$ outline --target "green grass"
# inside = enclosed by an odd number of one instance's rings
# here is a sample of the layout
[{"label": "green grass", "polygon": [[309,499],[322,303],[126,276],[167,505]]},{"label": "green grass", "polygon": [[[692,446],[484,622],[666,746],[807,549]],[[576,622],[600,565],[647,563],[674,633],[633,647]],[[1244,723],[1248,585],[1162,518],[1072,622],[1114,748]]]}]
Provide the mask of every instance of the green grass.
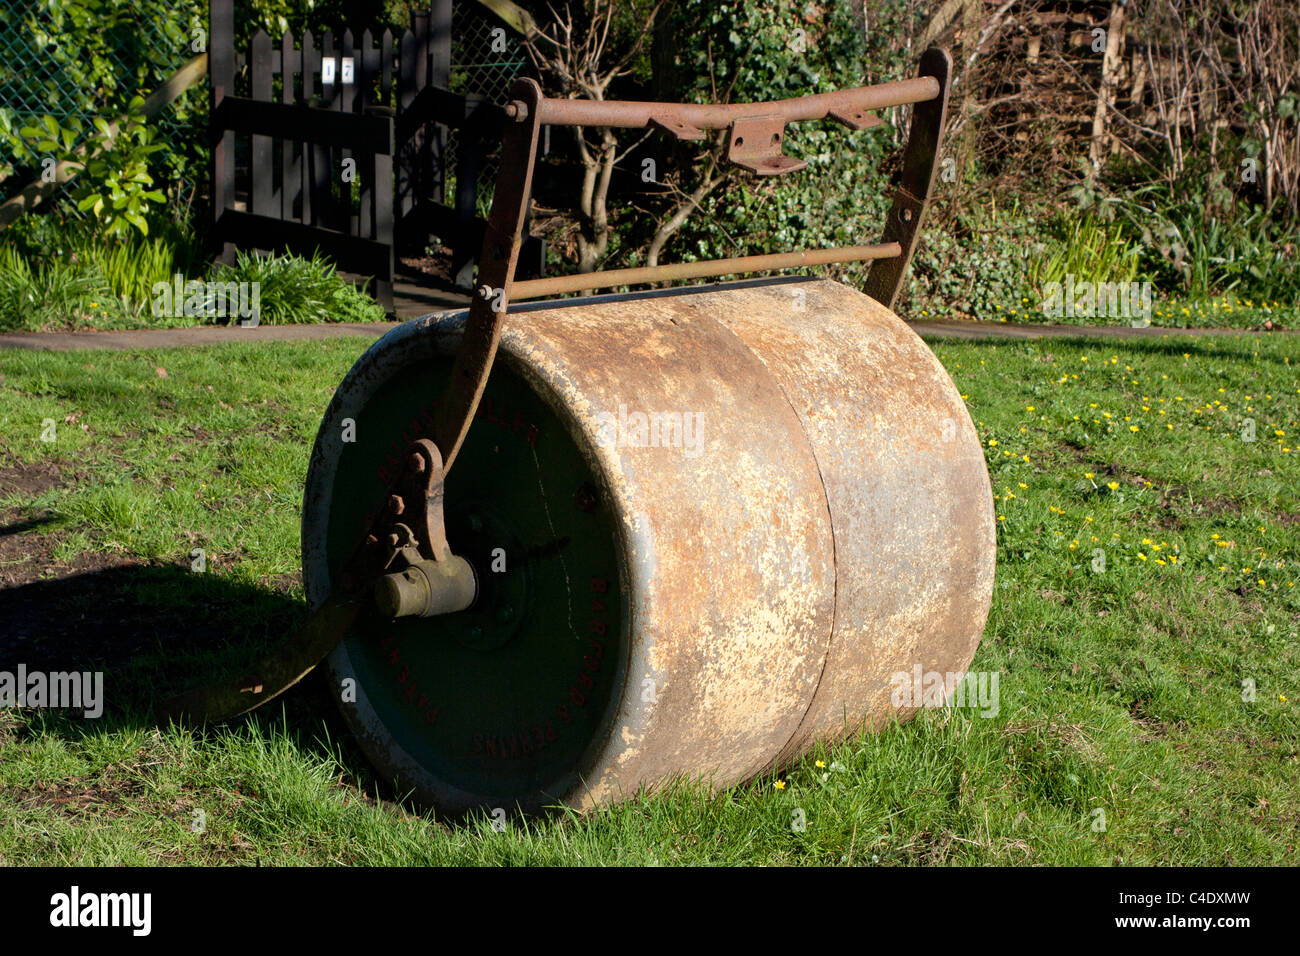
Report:
[{"label": "green grass", "polygon": [[[912,722],[811,754],[789,770],[716,795],[693,783],[588,815],[512,822],[498,834],[486,819],[449,823],[390,799],[333,715],[309,688],[232,727],[207,732],[155,731],[142,720],[149,696],[198,677],[210,651],[170,652],[170,632],[109,675],[109,711],[101,721],[74,720],[53,712],[0,712],[0,863],[518,864],[1279,864],[1300,860],[1300,565],[1300,381],[1289,337],[1166,338],[1117,345],[1093,342],[941,343],[934,347],[968,402],[983,439],[997,500],[999,563],[992,613],[973,669],[1000,673],[1000,710],[986,719],[974,709],[925,710]],[[183,612],[200,598],[231,615],[233,653],[276,639],[301,612],[297,581],[299,496],[315,427],[332,389],[366,343],[344,338],[321,343],[240,345],[146,353],[0,353],[0,469],[43,463],[61,469],[65,487],[0,500],[20,517],[53,516],[35,530],[63,562],[129,556],[151,560],[154,575],[131,579],[141,601]],[[191,547],[206,548],[209,564],[200,592],[187,568]],[[38,440],[45,418],[57,421],[56,442]],[[1244,419],[1255,421],[1254,442],[1242,441]],[[1254,702],[1242,700],[1247,678],[1258,688]],[[806,830],[790,825],[802,809]]]},{"label": "green grass", "polygon": [[[1156,328],[1236,329],[1263,330],[1268,322],[1277,328],[1294,330],[1300,328],[1300,306],[1276,300],[1262,300],[1226,295],[1205,299],[1161,299],[1157,288],[1153,296],[1149,325]],[[1044,310],[1045,298],[1026,294],[1017,299],[1010,299],[1004,303],[994,303],[993,308],[975,317],[980,321],[992,322],[1097,326],[1130,326],[1142,320],[1141,316],[1132,317],[1100,315],[1056,315]],[[928,312],[904,317],[925,319],[944,318],[949,316]]]}]

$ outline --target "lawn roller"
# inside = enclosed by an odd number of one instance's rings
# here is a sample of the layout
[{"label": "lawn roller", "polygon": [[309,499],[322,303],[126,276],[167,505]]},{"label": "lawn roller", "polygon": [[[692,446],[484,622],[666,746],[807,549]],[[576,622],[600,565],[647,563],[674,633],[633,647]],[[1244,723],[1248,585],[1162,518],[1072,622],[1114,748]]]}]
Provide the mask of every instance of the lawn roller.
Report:
[{"label": "lawn roller", "polygon": [[[595,807],[684,775],[726,786],[786,765],[816,742],[911,716],[925,702],[910,693],[921,676],[963,674],[975,653],[990,607],[995,553],[993,502],[982,448],[960,395],[936,358],[892,310],[926,207],[942,132],[951,59],[932,48],[914,79],[761,104],[695,105],[549,99],[532,80],[517,80],[506,107],[502,161],[469,310],[409,320],[373,344],[341,382],[319,428],[306,482],[302,531],[304,584],[312,614],[303,630],[246,676],[168,701],[162,715],[216,721],[259,707],[324,660],[332,692],[368,757],[399,789],[441,809]],[[806,165],[781,151],[787,123],[828,118],[856,131],[880,124],[873,110],[916,104],[881,243],[519,281],[514,278],[541,126],[652,128],[685,140],[725,128],[728,160],[760,176],[788,174]],[[872,259],[863,293],[832,281],[793,276],[518,304],[562,293]]]}]

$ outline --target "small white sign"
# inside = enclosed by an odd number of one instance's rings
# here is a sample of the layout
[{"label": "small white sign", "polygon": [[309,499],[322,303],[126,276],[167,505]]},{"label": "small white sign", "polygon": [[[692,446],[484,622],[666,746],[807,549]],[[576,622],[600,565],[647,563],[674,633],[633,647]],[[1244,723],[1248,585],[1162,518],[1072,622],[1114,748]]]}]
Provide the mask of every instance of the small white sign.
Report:
[{"label": "small white sign", "polygon": [[332,57],[322,57],[321,74],[322,85],[331,85],[335,82],[336,68],[336,60]]},{"label": "small white sign", "polygon": [[354,83],[354,57],[345,57],[341,59],[341,82],[346,85]]}]

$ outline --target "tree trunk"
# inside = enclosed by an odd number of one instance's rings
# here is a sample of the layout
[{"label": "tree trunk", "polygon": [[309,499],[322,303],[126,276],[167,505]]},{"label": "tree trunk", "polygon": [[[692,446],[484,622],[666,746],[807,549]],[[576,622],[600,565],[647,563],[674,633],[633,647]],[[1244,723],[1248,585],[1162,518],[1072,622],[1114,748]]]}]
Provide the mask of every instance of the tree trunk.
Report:
[{"label": "tree trunk", "polygon": [[1089,151],[1091,174],[1096,174],[1109,153],[1108,128],[1109,112],[1114,103],[1119,69],[1122,55],[1124,18],[1124,1],[1120,0],[1112,4],[1106,31],[1106,41],[1101,70],[1101,77],[1093,120]]}]

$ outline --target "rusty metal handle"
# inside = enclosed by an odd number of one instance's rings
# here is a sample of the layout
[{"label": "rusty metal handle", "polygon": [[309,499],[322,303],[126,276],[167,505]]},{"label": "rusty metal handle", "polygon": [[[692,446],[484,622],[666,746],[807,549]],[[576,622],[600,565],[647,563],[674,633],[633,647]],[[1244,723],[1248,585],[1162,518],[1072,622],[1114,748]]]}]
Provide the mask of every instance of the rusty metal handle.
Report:
[{"label": "rusty metal handle", "polygon": [[[952,62],[946,51],[931,47],[922,58],[920,75],[912,79],[773,102],[723,105],[592,101],[546,98],[535,81],[521,78],[513,84],[507,106],[502,162],[478,264],[475,295],[467,317],[464,337],[439,407],[434,437],[448,470],[452,467],[478,406],[494,359],[509,301],[618,285],[784,269],[817,263],[875,260],[867,280],[867,292],[891,308],[912,253],[938,155]],[[904,170],[881,244],[858,246],[589,273],[515,283],[514,276],[530,195],[539,133],[541,125],[592,125],[631,128],[654,127],[686,140],[703,139],[705,129],[728,129],[727,160],[765,176],[795,171],[807,164],[783,155],[784,127],[789,122],[830,118],[853,129],[867,129],[881,122],[869,111],[910,103],[919,104],[904,156]]]},{"label": "rusty metal handle", "polygon": [[[538,105],[543,125],[646,128],[652,125],[674,132],[675,128],[700,130],[725,128],[738,120],[756,117],[779,117],[784,123],[831,118],[843,122],[854,115],[874,110],[936,99],[944,92],[934,77],[923,76],[900,81],[768,102],[737,104],[689,104],[619,101],[598,101],[546,98]],[[511,102],[506,108],[507,118],[518,118],[521,103]]]},{"label": "rusty metal handle", "polygon": [[843,247],[680,263],[661,266],[619,269],[519,281],[513,284],[512,300],[518,301],[589,289],[650,282],[712,277],[741,273],[804,267],[832,263],[886,259],[901,256],[902,249],[898,241],[872,245]]}]

